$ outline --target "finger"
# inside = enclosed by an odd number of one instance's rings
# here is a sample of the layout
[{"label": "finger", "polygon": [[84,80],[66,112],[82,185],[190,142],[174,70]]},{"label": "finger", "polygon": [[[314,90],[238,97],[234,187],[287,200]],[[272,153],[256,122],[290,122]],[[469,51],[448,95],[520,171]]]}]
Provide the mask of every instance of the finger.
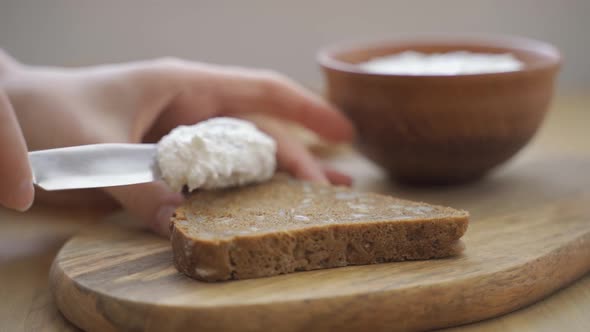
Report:
[{"label": "finger", "polygon": [[173,59],[164,59],[139,65],[134,75],[139,85],[151,87],[160,93],[145,93],[150,96],[162,96],[159,107],[145,108],[152,111],[142,112],[138,122],[142,124],[134,132],[145,134],[148,128],[147,140],[154,141],[179,124],[190,124],[221,114],[236,116],[243,113],[261,112],[300,123],[328,140],[338,142],[351,140],[354,135],[353,126],[345,116],[321,98],[306,90],[284,76],[267,71],[257,71],[240,68],[209,65]]},{"label": "finger", "polygon": [[258,71],[251,72],[237,69],[229,69],[220,77],[225,109],[231,113],[262,112],[274,116],[297,122],[315,132],[327,140],[338,142],[351,140],[354,135],[353,126],[347,118],[335,108],[318,96],[306,90],[284,76],[272,72]]},{"label": "finger", "polygon": [[104,190],[114,198],[128,211],[139,219],[145,227],[160,235],[168,237],[169,233],[169,225],[170,219],[178,205],[182,203],[184,199],[182,194],[173,192],[162,182],[155,182],[143,184],[105,188]]},{"label": "finger", "polygon": [[8,208],[22,211],[26,211],[32,205],[34,197],[34,190],[32,182],[32,174],[28,159],[27,147],[14,111],[5,93],[0,88],[0,183],[0,204]]},{"label": "finger", "polygon": [[40,202],[61,208],[104,211],[111,211],[117,208],[118,205],[113,198],[102,190],[94,189],[84,189],[55,191],[46,191],[41,188],[37,188],[35,191],[35,202]]},{"label": "finger", "polygon": [[267,118],[254,115],[247,115],[240,117],[246,120],[254,122],[259,128],[273,137],[277,144],[277,161],[279,168],[288,172],[294,176],[301,179],[327,184],[328,180],[323,171],[321,166],[303,144],[290,136],[283,126],[278,123]]},{"label": "finger", "polygon": [[327,166],[323,166],[323,171],[326,176],[330,182],[331,184],[338,185],[348,186],[348,187],[352,186],[353,180],[350,176],[346,174]]},{"label": "finger", "polygon": [[211,78],[214,74],[208,68],[213,66],[191,62],[173,58],[164,58],[137,63],[127,71],[126,77],[139,92],[141,103],[136,107],[137,111],[132,120],[133,128],[131,138],[137,141],[156,142],[174,128],[180,125],[190,125],[218,115],[218,104],[212,94],[217,88],[211,84]]}]

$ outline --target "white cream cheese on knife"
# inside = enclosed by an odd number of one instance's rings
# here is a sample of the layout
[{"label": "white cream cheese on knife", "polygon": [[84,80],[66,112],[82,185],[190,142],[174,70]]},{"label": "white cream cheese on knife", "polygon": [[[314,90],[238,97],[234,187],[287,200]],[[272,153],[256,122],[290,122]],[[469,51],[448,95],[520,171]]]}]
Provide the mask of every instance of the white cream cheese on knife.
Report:
[{"label": "white cream cheese on knife", "polygon": [[272,177],[276,168],[276,143],[273,138],[262,132],[252,123],[234,118],[220,117],[201,122],[191,126],[180,126],[174,129],[160,140],[157,146],[157,159],[162,178],[174,191],[181,191],[186,184],[190,191],[197,189],[213,189],[237,186],[266,181]]}]

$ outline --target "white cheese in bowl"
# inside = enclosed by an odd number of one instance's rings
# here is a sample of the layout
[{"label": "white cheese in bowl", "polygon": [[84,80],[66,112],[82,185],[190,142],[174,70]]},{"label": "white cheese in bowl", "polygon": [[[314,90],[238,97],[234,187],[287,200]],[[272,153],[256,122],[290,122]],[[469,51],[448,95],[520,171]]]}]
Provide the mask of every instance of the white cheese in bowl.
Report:
[{"label": "white cheese in bowl", "polygon": [[443,53],[436,53],[428,54],[412,51],[406,51],[401,53],[374,58],[359,65],[362,69],[372,73],[381,74],[410,75],[451,75],[474,74],[492,73],[514,71],[521,69],[525,65],[513,55],[509,53],[496,54],[492,53],[476,53],[465,51],[458,51]]}]

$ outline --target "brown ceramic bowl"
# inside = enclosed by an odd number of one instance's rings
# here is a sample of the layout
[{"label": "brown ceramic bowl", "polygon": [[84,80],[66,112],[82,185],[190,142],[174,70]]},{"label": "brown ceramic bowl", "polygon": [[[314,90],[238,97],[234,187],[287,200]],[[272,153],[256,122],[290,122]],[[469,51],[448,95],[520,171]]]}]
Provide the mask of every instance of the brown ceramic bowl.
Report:
[{"label": "brown ceramic bowl", "polygon": [[[320,51],[318,59],[326,77],[328,98],[349,116],[359,131],[359,147],[372,159],[387,169],[394,178],[403,182],[417,184],[447,184],[471,181],[480,178],[493,168],[508,160],[529,141],[541,124],[553,94],[555,78],[560,66],[561,58],[558,50],[547,43],[518,37],[423,37],[380,43],[368,46],[332,47]],[[431,53],[461,50],[489,53],[511,53],[525,64],[523,69],[510,72],[446,76],[438,75],[426,75],[418,76],[369,73],[357,65],[372,58],[401,52],[407,50]]]}]

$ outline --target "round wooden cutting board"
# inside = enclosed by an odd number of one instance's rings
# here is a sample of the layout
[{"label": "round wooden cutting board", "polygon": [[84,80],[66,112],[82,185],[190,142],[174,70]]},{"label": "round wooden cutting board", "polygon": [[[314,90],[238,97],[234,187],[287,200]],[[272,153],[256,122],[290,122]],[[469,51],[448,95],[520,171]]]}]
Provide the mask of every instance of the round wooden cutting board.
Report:
[{"label": "round wooden cutting board", "polygon": [[513,164],[490,178],[474,185],[444,189],[402,189],[379,183],[363,183],[360,188],[383,191],[407,198],[448,205],[469,210],[472,214],[471,223],[464,239],[466,250],[462,256],[448,259],[381,264],[304,272],[267,278],[217,283],[205,283],[190,279],[177,272],[172,263],[172,253],[168,241],[149,234],[112,225],[104,225],[74,237],[63,246],[52,267],[50,281],[57,305],[69,320],[87,331],[129,330],[136,331],[308,331],[319,330],[342,331],[375,331],[420,330],[458,325],[503,314],[539,300],[590,271],[590,161],[581,159],[553,158]]}]

